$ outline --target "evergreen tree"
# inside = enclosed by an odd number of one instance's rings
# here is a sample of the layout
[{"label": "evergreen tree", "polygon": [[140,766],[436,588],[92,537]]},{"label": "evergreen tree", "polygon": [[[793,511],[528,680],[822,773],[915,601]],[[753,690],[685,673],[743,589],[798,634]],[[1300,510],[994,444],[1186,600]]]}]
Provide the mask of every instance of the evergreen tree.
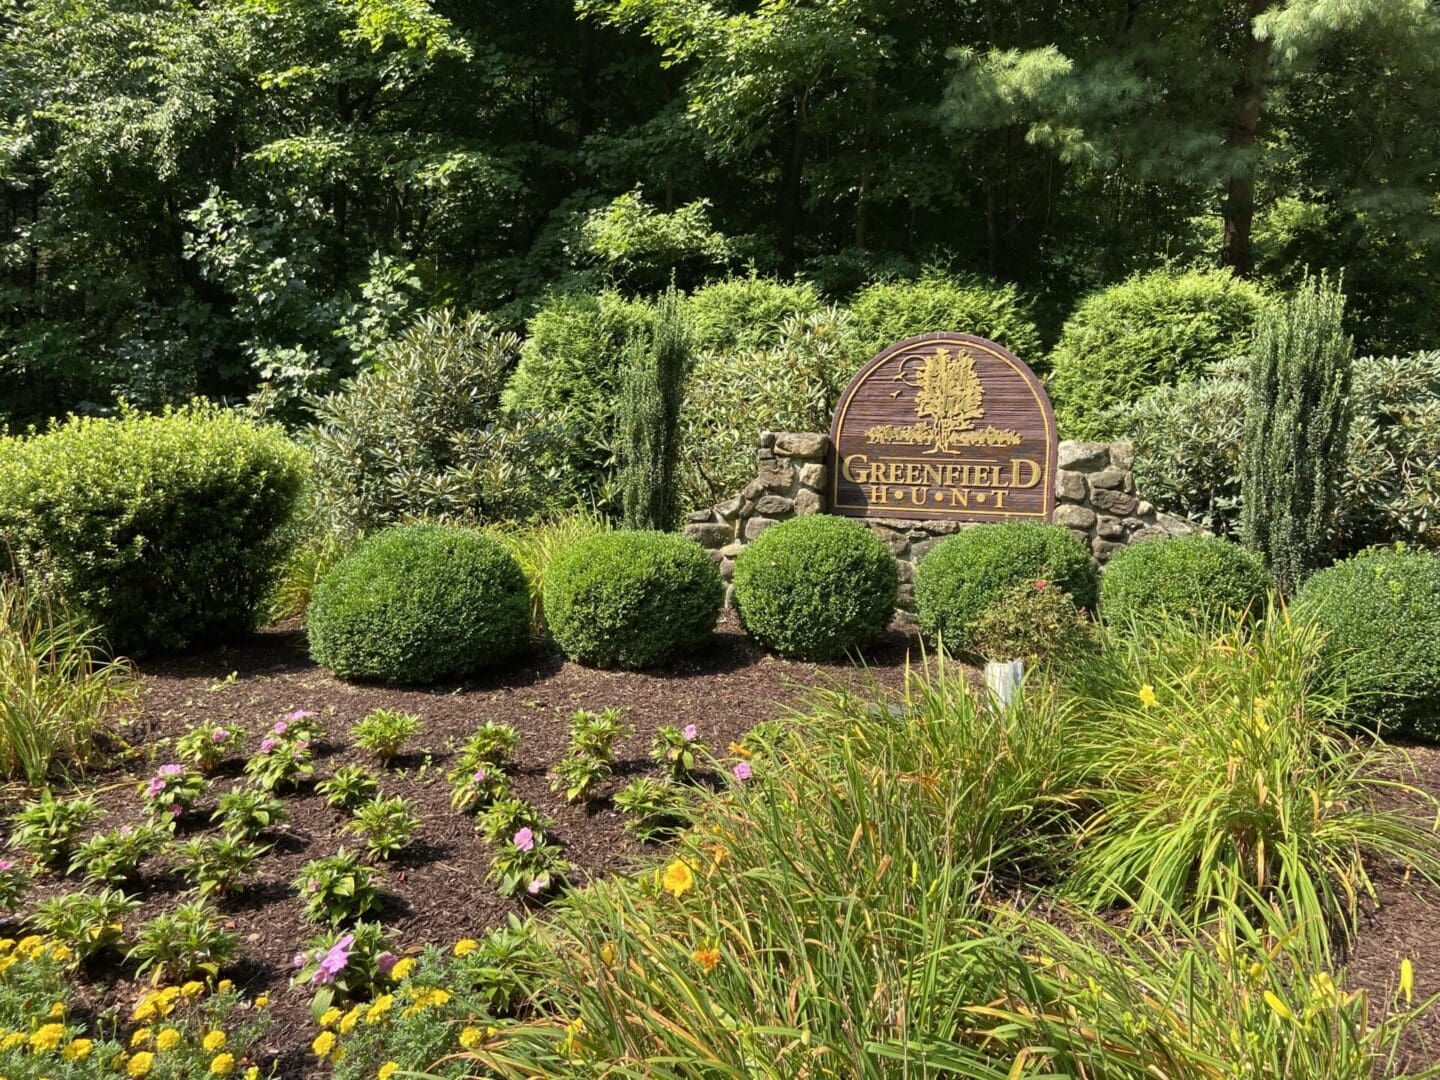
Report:
[{"label": "evergreen tree", "polygon": [[1332,548],[1351,417],[1350,391],[1354,342],[1342,328],[1345,299],[1341,290],[1323,277],[1307,277],[1289,301],[1262,314],[1250,358],[1245,442],[1242,463],[1242,536],[1246,545],[1264,557],[1284,592],[1292,595],[1308,574],[1323,565]]},{"label": "evergreen tree", "polygon": [[677,468],[679,449],[679,418],[693,347],[688,315],[679,292],[672,287],[657,301],[650,342],[634,345],[628,354],[622,385],[620,407],[620,483],[624,524],[627,528],[667,530],[674,527],[678,519]]}]

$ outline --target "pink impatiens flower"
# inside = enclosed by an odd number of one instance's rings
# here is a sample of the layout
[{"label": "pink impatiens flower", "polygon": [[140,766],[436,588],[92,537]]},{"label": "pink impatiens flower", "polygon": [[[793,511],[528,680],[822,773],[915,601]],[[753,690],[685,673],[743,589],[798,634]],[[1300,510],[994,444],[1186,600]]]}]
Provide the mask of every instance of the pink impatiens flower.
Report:
[{"label": "pink impatiens flower", "polygon": [[684,729],[682,735],[687,742],[694,741],[697,736],[697,728],[695,724],[689,724]]},{"label": "pink impatiens flower", "polygon": [[0,873],[7,872],[14,868],[15,864],[12,860],[4,859],[0,859]]},{"label": "pink impatiens flower", "polygon": [[183,808],[178,804],[172,804],[169,808],[169,812],[172,818],[178,818],[183,813]]},{"label": "pink impatiens flower", "polygon": [[277,735],[282,735],[286,733],[288,729],[288,724],[283,720],[275,723],[272,730]]},{"label": "pink impatiens flower", "polygon": [[217,729],[211,733],[212,742],[219,744],[228,740],[231,735],[230,731],[223,729]]},{"label": "pink impatiens flower", "polygon": [[335,977],[347,966],[350,955],[350,948],[356,938],[353,934],[347,934],[331,947],[321,961],[311,981],[326,984],[333,982]]},{"label": "pink impatiens flower", "polygon": [[166,781],[162,778],[157,776],[151,779],[148,784],[146,790],[146,796],[152,799],[158,797],[164,790],[166,786]]},{"label": "pink impatiens flower", "polygon": [[472,778],[475,783],[482,783],[485,781],[487,774],[485,769],[482,768],[475,771]]},{"label": "pink impatiens flower", "polygon": [[743,782],[749,780],[752,774],[750,763],[742,761],[735,765],[732,771],[736,779]]},{"label": "pink impatiens flower", "polygon": [[304,709],[296,709],[286,714],[283,720],[293,722],[313,718],[318,715],[316,712]]},{"label": "pink impatiens flower", "polygon": [[386,951],[377,956],[376,961],[376,967],[380,974],[388,977],[396,964],[398,959],[392,952]]},{"label": "pink impatiens flower", "polygon": [[538,895],[543,886],[542,879],[537,878],[531,880],[527,886],[527,893],[530,895]]},{"label": "pink impatiens flower", "polygon": [[528,827],[523,827],[515,833],[512,841],[515,847],[523,852],[529,852],[533,850],[534,846],[534,835],[532,830]]},{"label": "pink impatiens flower", "polygon": [[184,771],[184,766],[179,764],[167,764],[160,767],[158,771],[160,776],[169,777],[183,775]]},{"label": "pink impatiens flower", "polygon": [[279,744],[277,739],[267,737],[260,743],[260,749],[262,753],[271,753]]}]

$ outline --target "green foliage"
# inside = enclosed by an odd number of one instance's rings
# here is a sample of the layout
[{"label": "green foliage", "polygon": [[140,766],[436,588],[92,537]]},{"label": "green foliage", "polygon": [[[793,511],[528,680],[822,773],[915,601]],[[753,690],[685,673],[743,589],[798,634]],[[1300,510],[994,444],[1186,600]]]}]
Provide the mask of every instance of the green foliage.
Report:
[{"label": "green foliage", "polygon": [[1105,619],[1118,625],[1162,613],[1206,623],[1246,613],[1259,616],[1273,582],[1261,558],[1236,544],[1219,537],[1197,534],[1179,537],[1157,539],[1123,548],[1110,559],[1100,580],[1100,607]]},{"label": "green foliage", "polygon": [[895,609],[898,587],[897,563],[888,548],[869,530],[857,522],[827,515],[812,515],[793,518],[770,527],[744,548],[736,559],[734,581],[736,607],[744,629],[766,647],[784,655],[814,659],[835,659],[868,644],[888,627]]},{"label": "green foliage", "polygon": [[555,821],[544,814],[529,801],[515,797],[495,798],[477,818],[476,831],[486,842],[497,843],[508,841],[522,828],[529,828],[534,833],[542,833],[554,827]]},{"label": "green foliage", "polygon": [[304,472],[303,455],[276,429],[259,427],[218,408],[198,405],[160,415],[128,414],[118,419],[72,418],[47,433],[24,439],[0,439],[0,533],[18,569],[33,583],[54,586],[77,614],[98,627],[111,649],[137,654],[181,648],[195,642],[231,638],[254,628],[282,557],[276,541],[298,498]]},{"label": "green foliage", "polygon": [[[311,1011],[318,1020],[338,1001],[363,999],[390,985],[390,972],[396,962],[387,931],[378,923],[356,922],[347,930],[332,930],[310,939],[296,958],[297,970],[291,981],[294,987],[315,988]],[[378,1019],[386,1010],[377,1006],[372,1014]]]},{"label": "green foliage", "polygon": [[532,630],[538,634],[544,631],[543,594],[545,578],[551,561],[564,548],[580,540],[606,531],[611,527],[605,518],[593,511],[575,510],[533,524],[517,527],[509,525],[490,527],[487,532],[503,544],[520,566],[529,587],[532,612]]},{"label": "green foliage", "polygon": [[652,760],[667,767],[671,784],[691,779],[700,768],[703,760],[709,753],[709,745],[699,738],[697,726],[691,722],[683,728],[673,725],[662,725],[658,727],[650,747],[649,753]]},{"label": "green foliage", "polygon": [[55,601],[0,575],[0,769],[7,778],[20,778],[39,787],[54,773],[73,771],[83,775],[90,766],[103,761],[111,730],[138,699],[138,685],[131,668],[123,661],[107,661],[100,654],[94,634],[64,612]]},{"label": "green foliage", "polygon": [[822,300],[813,286],[803,281],[793,283],[751,275],[712,281],[692,292],[687,303],[697,352],[727,354],[758,349],[781,336],[783,328],[797,319],[803,320],[824,310]]},{"label": "green foliage", "polygon": [[224,835],[231,840],[256,840],[268,829],[284,825],[290,818],[282,802],[267,790],[241,788],[221,794],[211,820],[220,825]]},{"label": "green foliage", "polygon": [[188,725],[185,732],[175,741],[176,754],[183,761],[189,762],[202,774],[210,774],[229,756],[239,751],[243,747],[244,735],[240,730],[216,723],[207,722]]},{"label": "green foliage", "polygon": [[412,811],[409,803],[401,796],[390,798],[376,797],[356,807],[348,827],[363,839],[371,854],[381,859],[387,859],[411,845],[420,827],[419,819]]},{"label": "green foliage", "polygon": [[287,731],[283,733],[273,732],[262,739],[258,751],[248,759],[243,772],[265,793],[297,787],[314,775],[313,751],[310,737],[301,731]]},{"label": "green foliage", "polygon": [[581,709],[571,716],[567,754],[556,764],[551,784],[553,790],[564,790],[567,802],[588,801],[597,785],[609,777],[613,764],[615,744],[633,730],[622,722],[622,712],[617,709],[608,708],[596,713]]},{"label": "green foliage", "polygon": [[221,836],[200,836],[177,845],[174,851],[175,865],[180,874],[194,886],[202,897],[214,895],[223,896],[232,892],[256,872],[259,859],[270,850],[239,837]]},{"label": "green foliage", "polygon": [[398,755],[406,740],[415,736],[423,726],[419,717],[396,710],[376,709],[369,713],[350,730],[357,746],[372,753],[385,765]]},{"label": "green foliage", "polygon": [[331,777],[317,784],[315,791],[325,797],[327,805],[333,808],[349,812],[370,801],[379,794],[378,783],[364,766],[346,765],[337,768]]},{"label": "green foliage", "polygon": [[1310,577],[1293,604],[1296,619],[1311,618],[1326,633],[1324,654],[1329,681],[1350,691],[1346,720],[1379,728],[1384,734],[1398,734],[1440,743],[1440,560],[1428,553],[1409,553],[1398,550],[1376,550],[1352,557]]},{"label": "green foliage", "polygon": [[677,482],[680,412],[693,351],[689,321],[679,294],[672,288],[657,300],[649,345],[633,344],[627,356],[619,394],[619,483],[624,525],[631,529],[669,530],[676,525],[679,513]]},{"label": "green foliage", "polygon": [[342,678],[418,685],[463,676],[504,662],[527,643],[531,616],[525,579],[514,559],[493,539],[481,533],[452,526],[415,525],[390,528],[363,541],[323,581],[310,608],[308,628],[312,657]]},{"label": "green foliage", "polygon": [[938,543],[921,560],[915,571],[915,604],[923,632],[957,654],[975,649],[975,625],[985,610],[999,601],[1002,595],[1019,586],[1043,580],[1069,594],[1079,609],[1094,609],[1097,597],[1096,572],[1084,544],[1062,526],[1034,523],[985,524],[964,529]]},{"label": "green foliage", "polygon": [[1202,376],[1215,362],[1245,353],[1266,300],[1260,289],[1223,271],[1160,271],[1137,275],[1085,298],[1066,322],[1052,357],[1050,387],[1062,439],[1106,439],[1121,430],[1112,408],[1130,404],[1155,385],[1187,382]]},{"label": "green foliage", "polygon": [[342,846],[335,855],[310,861],[303,865],[293,884],[302,901],[304,914],[308,921],[336,926],[358,919],[379,905],[379,894],[374,882],[374,871],[360,861],[359,856],[348,852]]},{"label": "green foliage", "polygon": [[523,827],[508,839],[500,842],[493,856],[486,878],[494,883],[499,894],[505,897],[542,897],[566,883],[571,867],[564,857],[561,845],[529,827]]},{"label": "green foliage", "polygon": [[583,540],[562,551],[552,562],[543,593],[547,622],[555,641],[570,659],[600,667],[646,668],[656,666],[705,646],[712,636],[724,593],[717,568],[698,546],[679,536],[654,532],[617,531]]},{"label": "green foliage", "polygon": [[[915,281],[879,282],[860,291],[851,303],[858,359],[867,359],[888,345],[917,334],[936,331],[960,331],[993,340],[1032,366],[1038,366],[1041,356],[1041,342],[1030,306],[1013,285],[1001,285],[976,277],[954,277],[931,272]],[[852,362],[852,373],[860,364]]]},{"label": "green foliage", "polygon": [[525,518],[566,500],[568,476],[559,466],[566,422],[563,417],[528,415],[507,421],[500,415],[500,397],[520,342],[513,334],[497,333],[483,315],[459,316],[447,309],[423,317],[380,349],[377,364],[340,390],[318,400],[308,440],[314,459],[312,486],[317,518],[344,537],[422,518],[463,523]]},{"label": "green foliage", "polygon": [[106,888],[97,893],[75,892],[52,897],[36,905],[28,920],[35,929],[63,944],[78,958],[84,961],[119,947],[123,937],[125,918],[140,904],[117,889]]},{"label": "green foliage", "polygon": [[519,746],[520,736],[511,725],[487,721],[468,738],[457,759],[459,769],[470,769],[485,765],[502,770],[509,765]]},{"label": "green foliage", "polygon": [[147,811],[152,821],[166,824],[173,829],[181,816],[193,808],[198,799],[204,794],[205,780],[199,773],[188,771],[182,764],[168,763],[160,766],[150,778],[139,783],[138,790]]},{"label": "green foliage", "polygon": [[580,242],[586,256],[601,268],[609,280],[640,288],[663,288],[668,280],[692,280],[723,268],[732,257],[730,242],[710,225],[710,200],[696,200],[669,212],[660,211],[646,201],[638,188],[586,214],[580,227]]},{"label": "green foliage", "polygon": [[1327,562],[1339,516],[1340,495],[1352,410],[1349,398],[1352,378],[1353,341],[1342,329],[1345,295],[1323,278],[1306,280],[1284,307],[1263,313],[1253,346],[1247,379],[1246,430],[1241,466],[1243,508],[1240,533],[1246,545],[1264,558],[1282,591],[1293,596],[1307,576]]},{"label": "green foliage", "polygon": [[76,847],[70,858],[70,872],[83,871],[87,882],[108,885],[121,885],[135,881],[139,864],[145,859],[159,852],[170,837],[169,830],[157,825],[124,826],[95,836]]},{"label": "green foliage", "polygon": [[11,818],[9,845],[26,852],[43,865],[53,865],[72,852],[82,831],[90,824],[102,817],[103,813],[92,796],[74,797],[58,801],[47,788],[38,799],[26,802]]},{"label": "green foliage", "polygon": [[658,781],[648,777],[638,777],[614,795],[615,808],[624,816],[624,828],[645,843],[672,838],[679,833],[687,822],[688,803],[684,788],[668,779]]},{"label": "green foliage", "polygon": [[7,912],[15,911],[31,881],[32,877],[30,870],[8,859],[0,860],[0,908]]},{"label": "green foliage", "polygon": [[466,810],[485,806],[508,795],[509,787],[505,771],[511,762],[519,743],[519,734],[508,725],[488,721],[472,734],[456,756],[456,764],[448,775],[452,790],[452,805],[455,809]]},{"label": "green foliage", "polygon": [[1094,647],[1095,641],[1090,625],[1069,594],[1044,579],[1020,584],[1004,592],[976,618],[972,632],[974,654],[988,661],[1003,662],[1020,659],[1030,668],[1052,665],[1064,667]]},{"label": "green foliage", "polygon": [[238,937],[221,926],[222,918],[204,898],[180,904],[174,911],[157,916],[138,927],[128,958],[138,962],[137,973],[151,971],[154,982],[175,981],[201,975],[215,978],[223,967],[233,960],[238,948]]}]

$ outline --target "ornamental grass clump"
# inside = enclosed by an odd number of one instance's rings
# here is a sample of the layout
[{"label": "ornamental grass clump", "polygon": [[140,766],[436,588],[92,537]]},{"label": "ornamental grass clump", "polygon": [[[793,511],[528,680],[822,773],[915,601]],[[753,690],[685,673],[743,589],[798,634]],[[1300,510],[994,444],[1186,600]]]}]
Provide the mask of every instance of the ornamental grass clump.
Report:
[{"label": "ornamental grass clump", "polygon": [[1440,850],[1433,830],[1406,810],[1381,808],[1398,800],[1418,802],[1429,814],[1438,810],[1436,801],[1400,778],[1413,767],[1402,753],[1379,744],[1357,744],[1334,727],[1347,711],[1344,689],[1321,686],[1323,633],[1272,606],[1257,629],[1237,620],[1227,632],[1204,632],[1187,620],[1162,617],[1137,634],[1107,632],[1102,653],[1070,674],[1069,686],[1075,717],[1066,736],[1078,771],[1071,781],[1092,811],[1081,828],[1075,861],[1065,881],[1072,896],[1100,910],[1120,903],[1146,919],[1173,913],[1198,926],[1221,906],[1256,896],[1281,910],[1320,956],[1331,934],[1351,934],[1363,901],[1376,895],[1370,869],[1376,859],[1395,859],[1429,880],[1440,879]]}]

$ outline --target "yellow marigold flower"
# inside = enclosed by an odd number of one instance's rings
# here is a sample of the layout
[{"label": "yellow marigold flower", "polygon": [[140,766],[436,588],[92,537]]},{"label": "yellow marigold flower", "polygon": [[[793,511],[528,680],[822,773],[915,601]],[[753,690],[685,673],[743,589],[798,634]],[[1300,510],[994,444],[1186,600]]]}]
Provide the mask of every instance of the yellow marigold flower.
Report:
[{"label": "yellow marigold flower", "polygon": [[667,866],[662,879],[663,888],[677,899],[694,887],[694,874],[688,863],[681,859],[676,859]]},{"label": "yellow marigold flower", "polygon": [[471,1026],[463,1029],[459,1036],[459,1043],[461,1047],[468,1050],[473,1049],[480,1043],[483,1038],[483,1034],[481,1030],[475,1027]]},{"label": "yellow marigold flower", "polygon": [[324,1031],[312,1041],[312,1050],[317,1057],[326,1058],[335,1048],[337,1040],[333,1032]]},{"label": "yellow marigold flower", "polygon": [[361,1015],[361,1007],[357,1005],[349,1010],[340,1020],[337,1029],[341,1034],[348,1034],[352,1032],[359,1020]]},{"label": "yellow marigold flower", "polygon": [[153,995],[148,994],[138,1002],[132,1014],[132,1018],[137,1021],[146,1021],[154,1018],[156,1014],[156,1004]]},{"label": "yellow marigold flower", "polygon": [[85,1038],[76,1038],[69,1043],[62,1052],[62,1056],[67,1060],[78,1061],[87,1059],[93,1050],[94,1044],[92,1040]]},{"label": "yellow marigold flower", "polygon": [[319,1025],[323,1028],[328,1028],[334,1024],[342,1015],[342,1011],[337,1007],[332,1006],[323,1013],[319,1020]]},{"label": "yellow marigold flower", "polygon": [[1146,682],[1139,690],[1138,695],[1140,701],[1143,707],[1150,708],[1157,704],[1158,698],[1152,685]]},{"label": "yellow marigold flower", "polygon": [[458,957],[464,957],[475,951],[479,946],[479,942],[474,939],[465,938],[456,942],[453,948],[454,955]]},{"label": "yellow marigold flower", "polygon": [[247,1070],[244,1077],[244,1080],[260,1080],[260,1074],[259,1067],[252,1065]]},{"label": "yellow marigold flower", "polygon": [[18,961],[18,957],[12,954],[0,958],[0,975],[3,975],[12,966]]},{"label": "yellow marigold flower", "polygon": [[58,963],[68,963],[74,954],[67,946],[57,943],[50,946],[50,956]]},{"label": "yellow marigold flower", "polygon": [[14,949],[16,944],[15,939],[6,937],[7,938],[0,938],[0,955],[7,954]]},{"label": "yellow marigold flower", "polygon": [[155,1044],[157,1051],[164,1052],[172,1049],[181,1042],[181,1032],[175,1028],[165,1028],[156,1035]]},{"label": "yellow marigold flower", "polygon": [[229,979],[222,979],[217,985],[217,993],[224,993],[230,991],[233,987],[233,982]]},{"label": "yellow marigold flower", "polygon": [[265,1008],[269,1002],[269,997],[268,993],[263,993],[254,998],[254,1006],[257,1008]]},{"label": "yellow marigold flower", "polygon": [[181,989],[182,996],[186,998],[192,998],[197,997],[203,993],[205,988],[202,982],[196,980],[192,980],[184,983]]},{"label": "yellow marigold flower", "polygon": [[227,1052],[218,1055],[212,1059],[209,1072],[213,1075],[226,1076],[234,1072],[235,1060],[233,1055]]},{"label": "yellow marigold flower", "polygon": [[222,1049],[227,1044],[227,1034],[222,1030],[216,1029],[208,1032],[204,1037],[202,1041],[202,1046],[207,1052],[214,1053]]},{"label": "yellow marigold flower", "polygon": [[132,1056],[129,1060],[126,1069],[128,1076],[135,1078],[142,1078],[148,1075],[153,1067],[154,1055],[147,1051],[141,1051]]},{"label": "yellow marigold flower", "polygon": [[382,994],[373,1001],[366,1011],[364,1019],[366,1024],[373,1024],[380,1021],[393,1005],[394,999],[392,994]]},{"label": "yellow marigold flower", "polygon": [[63,1002],[57,1001],[51,1005],[48,1016],[52,1019],[59,1019],[65,1017],[66,1008]]},{"label": "yellow marigold flower", "polygon": [[26,959],[33,957],[45,944],[44,938],[39,935],[27,935],[21,939],[16,946],[16,952]]},{"label": "yellow marigold flower", "polygon": [[134,1032],[130,1041],[130,1045],[132,1048],[148,1046],[152,1039],[152,1030],[148,1027],[141,1027]]},{"label": "yellow marigold flower", "polygon": [[718,964],[721,958],[721,954],[718,948],[711,947],[698,949],[692,952],[692,960],[706,973],[711,972]]},{"label": "yellow marigold flower", "polygon": [[413,957],[406,957],[396,962],[391,971],[391,976],[396,982],[403,981],[413,972],[416,962]]},{"label": "yellow marigold flower", "polygon": [[390,1060],[381,1065],[377,1073],[377,1080],[390,1080],[398,1069],[400,1067],[396,1061]]},{"label": "yellow marigold flower", "polygon": [[0,1051],[10,1050],[19,1045],[24,1044],[27,1040],[27,1036],[22,1032],[14,1032],[4,1036],[0,1041]]},{"label": "yellow marigold flower", "polygon": [[36,1052],[44,1052],[56,1049],[65,1035],[65,1030],[63,1024],[51,1023],[42,1026],[33,1033],[28,1040],[32,1050]]}]

